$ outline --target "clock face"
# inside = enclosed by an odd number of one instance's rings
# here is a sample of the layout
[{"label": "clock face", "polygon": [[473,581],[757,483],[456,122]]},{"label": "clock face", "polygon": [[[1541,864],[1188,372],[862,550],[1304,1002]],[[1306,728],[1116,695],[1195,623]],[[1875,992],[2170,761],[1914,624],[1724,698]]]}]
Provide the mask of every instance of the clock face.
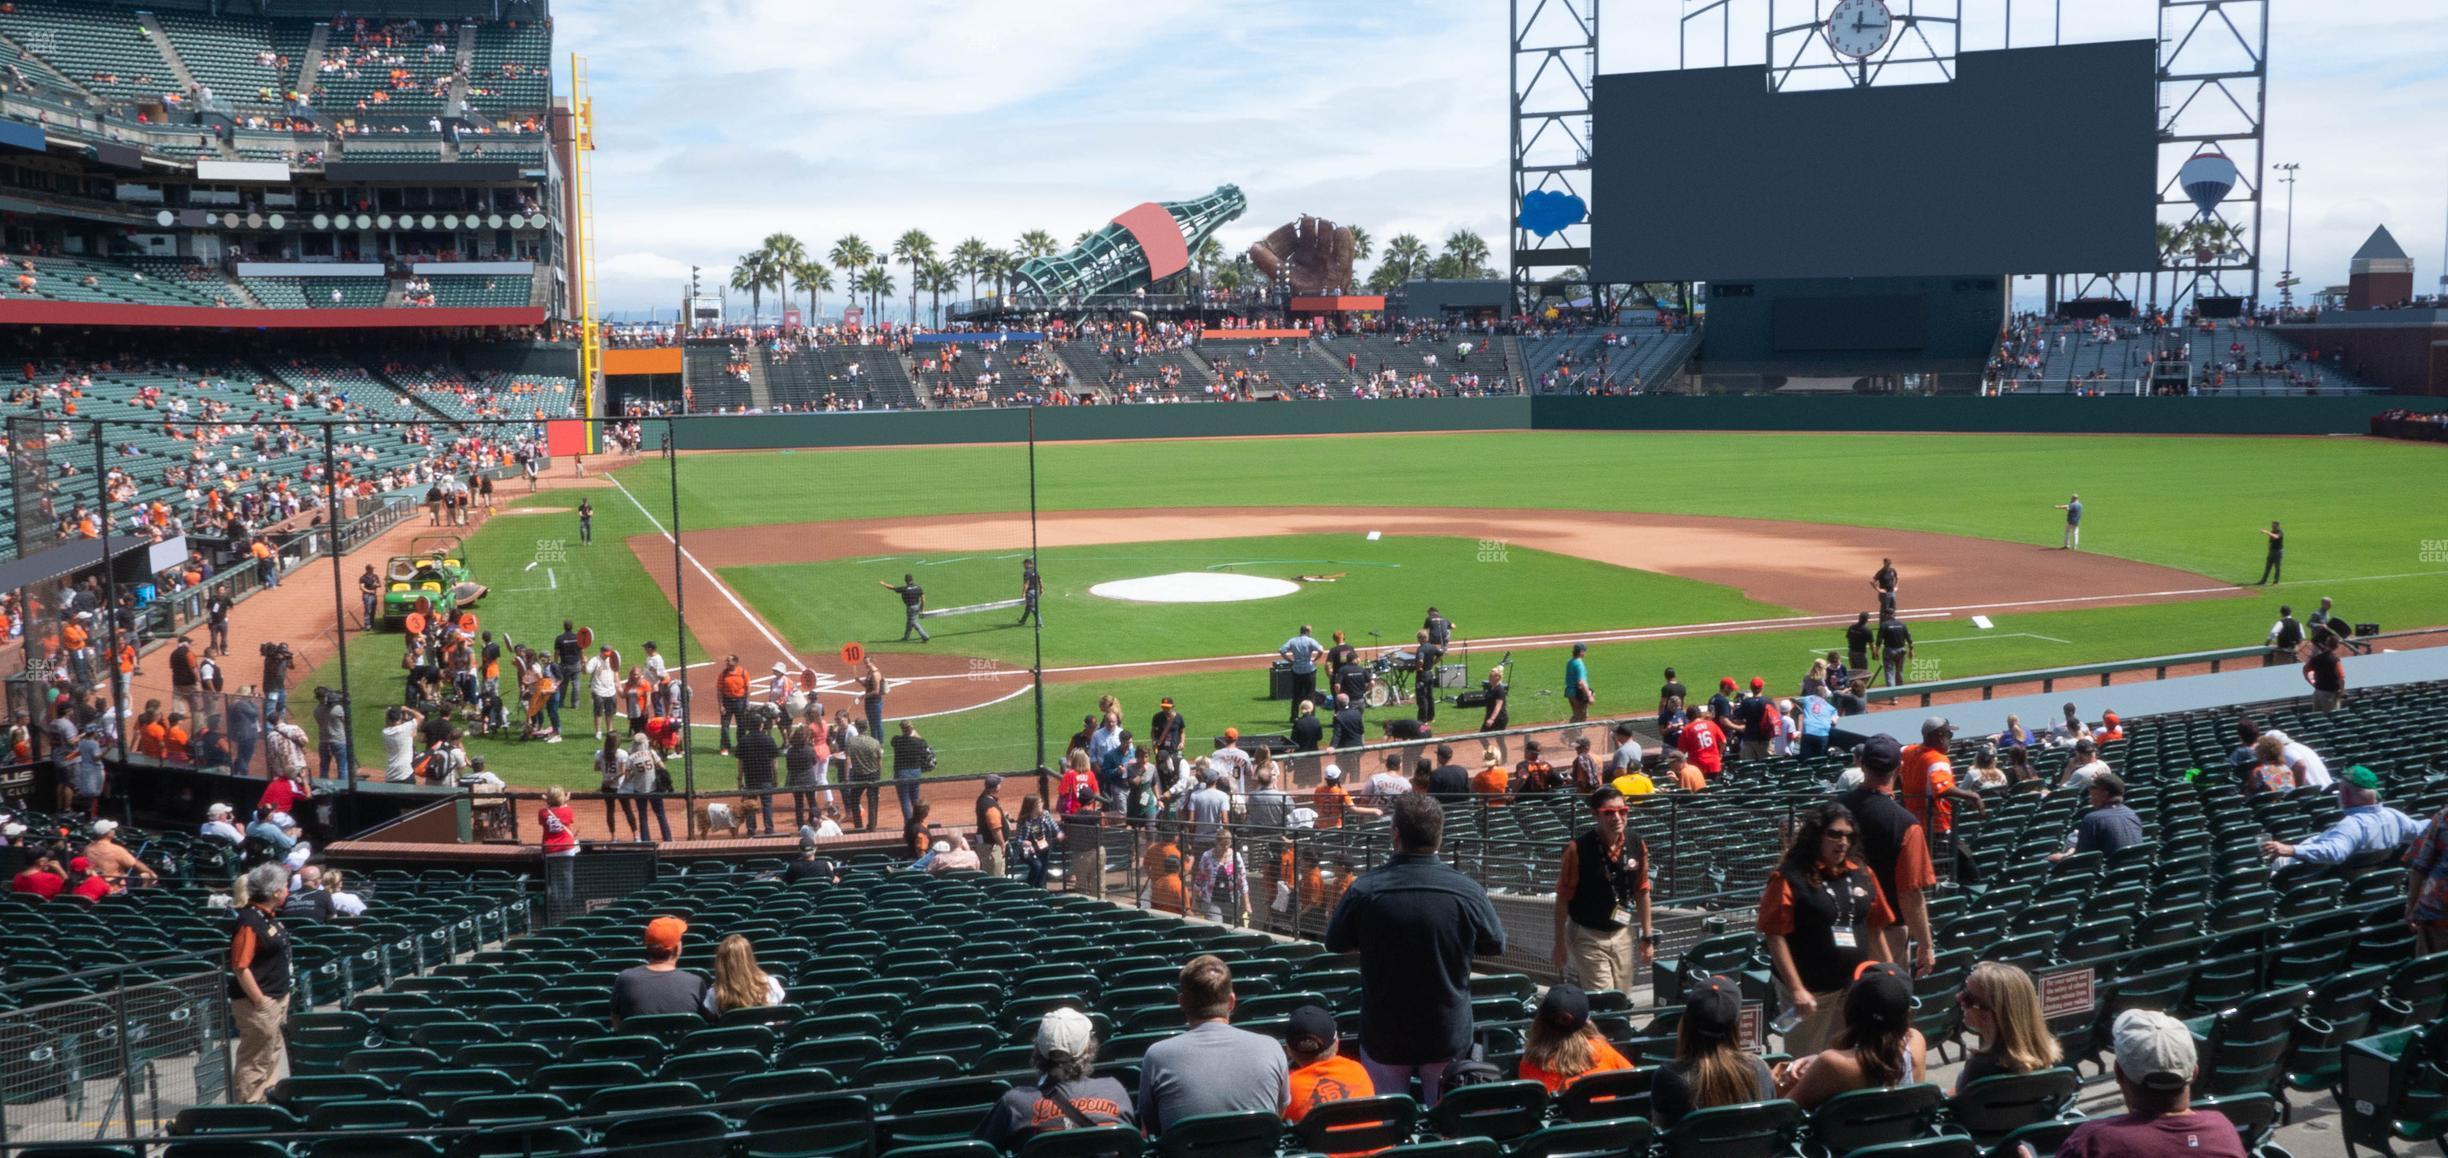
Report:
[{"label": "clock face", "polygon": [[1894,24],[1885,0],[1839,0],[1826,22],[1826,35],[1831,48],[1838,54],[1855,58],[1866,58],[1885,46],[1894,31]]}]

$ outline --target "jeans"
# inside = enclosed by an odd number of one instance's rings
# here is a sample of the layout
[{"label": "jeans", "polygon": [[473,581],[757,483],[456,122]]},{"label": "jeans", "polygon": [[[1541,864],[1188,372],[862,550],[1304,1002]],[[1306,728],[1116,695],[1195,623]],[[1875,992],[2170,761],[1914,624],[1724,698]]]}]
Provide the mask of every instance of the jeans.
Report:
[{"label": "jeans", "polygon": [[345,742],[326,741],[319,746],[319,757],[318,778],[333,778],[335,763],[339,769],[339,778],[348,779],[354,777],[354,768],[351,762],[348,747]]},{"label": "jeans", "polygon": [[582,544],[592,543],[592,519],[581,519],[579,526],[579,539]]},{"label": "jeans", "polygon": [[[578,664],[559,664],[560,676],[556,699],[561,706],[572,706],[576,705],[577,684],[580,668]],[[556,731],[559,727],[557,711],[554,716]]]},{"label": "jeans", "polygon": [[920,611],[916,608],[905,608],[905,630],[901,641],[907,641],[913,631],[921,642],[928,641],[930,637],[920,622]]},{"label": "jeans", "polygon": [[368,592],[362,593],[363,621],[366,628],[370,630],[375,624],[377,620],[378,598],[375,593]]},{"label": "jeans", "polygon": [[747,706],[747,700],[742,697],[722,696],[719,701],[720,709],[718,724],[718,747],[727,751],[731,744],[731,730],[735,722],[740,721]]},{"label": "jeans", "polygon": [[854,776],[846,780],[844,789],[846,818],[852,827],[872,829],[880,822],[879,783],[873,779]]},{"label": "jeans", "polygon": [[232,729],[230,736],[233,748],[232,773],[242,776],[251,775],[252,761],[260,736],[254,729]]},{"label": "jeans", "polygon": [[1803,758],[1816,758],[1826,753],[1828,745],[1828,737],[1824,735],[1811,735],[1806,733],[1799,737],[1797,752]]},{"label": "jeans", "polygon": [[607,830],[616,839],[621,829],[615,817],[625,817],[630,834],[635,837],[639,833],[637,809],[629,796],[606,796],[604,802]]},{"label": "jeans", "polygon": [[894,783],[902,816],[906,822],[914,813],[919,800],[923,778],[921,774],[914,772],[897,772],[894,777]]},{"label": "jeans", "polygon": [[812,791],[794,791],[790,793],[794,816],[793,827],[806,827],[815,819],[821,816],[817,806],[817,794]]},{"label": "jeans", "polygon": [[[660,839],[667,842],[673,839],[663,797],[657,793],[640,796],[635,804],[639,815],[639,829],[644,829],[643,820],[646,815],[651,814],[660,833]],[[639,834],[642,839],[645,834],[641,831]]]},{"label": "jeans", "polygon": [[263,698],[265,702],[264,720],[268,726],[270,722],[277,720],[281,711],[285,710],[289,692],[284,688],[266,689]]},{"label": "jeans", "polygon": [[881,694],[861,697],[868,728],[868,735],[882,742],[883,724],[883,699]]},{"label": "jeans", "polygon": [[2266,556],[2264,570],[2257,585],[2270,583],[2274,581],[2283,582],[2282,577],[2283,557],[2277,553]]}]

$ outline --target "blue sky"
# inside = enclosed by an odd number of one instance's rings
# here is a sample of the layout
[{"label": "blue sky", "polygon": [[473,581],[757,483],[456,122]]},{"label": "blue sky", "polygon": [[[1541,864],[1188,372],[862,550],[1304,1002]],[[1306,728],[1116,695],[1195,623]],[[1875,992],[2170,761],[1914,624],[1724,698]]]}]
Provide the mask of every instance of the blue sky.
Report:
[{"label": "blue sky", "polygon": [[[611,311],[672,310],[692,263],[719,281],[734,258],[771,232],[791,231],[816,250],[853,231],[880,248],[908,227],[925,228],[944,249],[971,235],[1001,246],[1031,227],[1067,240],[1140,201],[1190,198],[1229,182],[1244,190],[1250,211],[1220,235],[1234,251],[1303,212],[1367,227],[1378,240],[1409,230],[1432,240],[1467,226],[1502,250],[1506,209],[1507,19],[1503,0],[1424,0],[1333,6],[1309,0],[910,0],[877,4],[835,0],[560,0],[555,6],[557,51],[587,56],[598,127],[594,170],[599,299]],[[2271,4],[2268,161],[2296,161],[2295,265],[2308,288],[2343,281],[2346,260],[2375,224],[2387,224],[2416,260],[2422,285],[2437,284],[2448,207],[2448,4],[2392,0]],[[1675,6],[1655,0],[1618,0],[1606,10],[1601,66],[1608,72],[1675,65]],[[2150,0],[2064,0],[2064,39],[2082,41],[2154,36]],[[1997,0],[1965,0],[1964,48],[1994,47]],[[2273,281],[2283,232],[2283,191],[2272,185],[2264,261]],[[2045,0],[2021,0],[2016,44],[2047,34]],[[1755,62],[1764,38],[1738,20],[1735,63]],[[1998,181],[2013,180],[2012,129],[2002,127]],[[1810,0],[1778,0],[1780,17]]]}]

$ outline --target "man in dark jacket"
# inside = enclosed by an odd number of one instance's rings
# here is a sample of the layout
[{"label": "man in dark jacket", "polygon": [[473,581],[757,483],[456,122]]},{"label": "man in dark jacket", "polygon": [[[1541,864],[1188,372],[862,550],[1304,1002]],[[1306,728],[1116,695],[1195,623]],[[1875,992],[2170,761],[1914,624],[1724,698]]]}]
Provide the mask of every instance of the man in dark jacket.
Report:
[{"label": "man in dark jacket", "polygon": [[1380,1094],[1410,1093],[1416,1077],[1422,1102],[1434,1106],[1446,1065],[1466,1055],[1474,1031],[1469,980],[1473,958],[1502,954],[1506,936],[1483,887],[1439,859],[1444,809],[1431,797],[1413,793],[1396,797],[1392,806],[1394,851],[1386,863],[1355,878],[1327,925],[1326,944],[1329,952],[1359,952],[1362,981],[1360,1040],[1362,1063]]},{"label": "man in dark jacket", "polygon": [[748,819],[746,827],[749,833],[754,833],[760,816],[764,835],[772,835],[775,831],[773,817],[773,791],[776,786],[776,763],[780,753],[769,726],[769,711],[762,705],[746,709],[740,718],[740,733],[732,750],[738,762],[738,782],[743,793],[754,795],[757,813]]}]

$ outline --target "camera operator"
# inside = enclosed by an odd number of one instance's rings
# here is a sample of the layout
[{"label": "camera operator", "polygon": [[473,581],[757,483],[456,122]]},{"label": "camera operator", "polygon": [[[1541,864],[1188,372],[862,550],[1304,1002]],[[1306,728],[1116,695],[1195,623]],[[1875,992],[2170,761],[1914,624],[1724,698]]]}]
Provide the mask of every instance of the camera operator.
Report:
[{"label": "camera operator", "polygon": [[385,725],[381,733],[384,750],[386,782],[409,783],[415,780],[414,764],[417,750],[419,726],[425,717],[413,707],[401,706],[386,710]]}]

